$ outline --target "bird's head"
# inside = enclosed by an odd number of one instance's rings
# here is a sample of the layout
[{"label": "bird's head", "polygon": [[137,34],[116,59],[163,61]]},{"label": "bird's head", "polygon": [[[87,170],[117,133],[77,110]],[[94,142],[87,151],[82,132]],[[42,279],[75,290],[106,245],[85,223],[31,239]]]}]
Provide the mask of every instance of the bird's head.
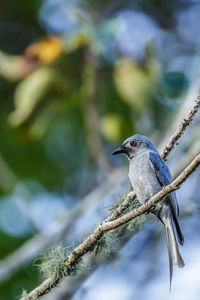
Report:
[{"label": "bird's head", "polygon": [[127,155],[129,159],[130,159],[136,156],[139,152],[147,150],[155,150],[155,147],[153,143],[146,137],[142,135],[138,134],[136,134],[126,139],[119,148],[118,148],[111,154],[114,155],[115,155],[123,153]]}]

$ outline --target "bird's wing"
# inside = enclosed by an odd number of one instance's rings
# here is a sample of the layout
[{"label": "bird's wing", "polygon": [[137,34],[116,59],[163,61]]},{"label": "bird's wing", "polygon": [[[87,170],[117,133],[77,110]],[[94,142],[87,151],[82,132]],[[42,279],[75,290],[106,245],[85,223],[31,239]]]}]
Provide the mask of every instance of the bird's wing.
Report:
[{"label": "bird's wing", "polygon": [[[149,154],[149,158],[154,168],[156,176],[161,186],[169,185],[172,181],[172,177],[170,172],[167,166],[163,160],[160,156],[160,155],[154,152],[150,152]],[[166,198],[167,202],[169,205],[171,209],[172,214],[174,223],[175,223],[179,244],[183,245],[184,241],[184,238],[180,228],[178,220],[179,210],[178,204],[175,192],[170,193]]]},{"label": "bird's wing", "polygon": [[[172,177],[168,167],[160,156],[159,154],[152,152],[149,153],[149,158],[154,168],[156,176],[161,186],[165,186],[170,184],[172,181]],[[177,216],[179,215],[179,210],[177,201],[176,196],[176,195],[174,192],[169,195],[168,200],[169,204],[172,209],[174,214]]]}]

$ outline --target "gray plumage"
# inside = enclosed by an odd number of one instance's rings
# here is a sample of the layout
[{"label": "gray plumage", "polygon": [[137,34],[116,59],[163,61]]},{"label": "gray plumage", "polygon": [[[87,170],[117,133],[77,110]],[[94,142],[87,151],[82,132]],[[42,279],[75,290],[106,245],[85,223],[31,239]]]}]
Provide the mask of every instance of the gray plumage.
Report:
[{"label": "gray plumage", "polygon": [[[154,145],[147,137],[137,134],[125,140],[121,146],[113,152],[113,155],[121,153],[125,153],[128,157],[130,161],[129,172],[129,177],[134,190],[140,203],[143,204],[154,195],[160,191],[162,187],[171,183],[172,181],[172,177],[168,168]],[[184,262],[180,254],[176,239],[176,235],[179,243],[183,246],[184,238],[178,222],[179,210],[175,192],[172,193],[156,204],[150,211],[158,217],[165,226],[169,258],[170,278],[170,290],[173,272],[173,264],[176,264],[177,266],[182,268],[184,266]]]}]

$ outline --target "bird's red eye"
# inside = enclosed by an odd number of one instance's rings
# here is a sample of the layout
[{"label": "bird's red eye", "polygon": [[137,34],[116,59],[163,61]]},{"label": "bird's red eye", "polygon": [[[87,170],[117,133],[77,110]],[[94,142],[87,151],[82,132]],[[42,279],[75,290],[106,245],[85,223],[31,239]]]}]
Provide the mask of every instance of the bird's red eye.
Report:
[{"label": "bird's red eye", "polygon": [[137,142],[134,140],[130,142],[130,144],[132,147],[136,147],[137,146]]}]

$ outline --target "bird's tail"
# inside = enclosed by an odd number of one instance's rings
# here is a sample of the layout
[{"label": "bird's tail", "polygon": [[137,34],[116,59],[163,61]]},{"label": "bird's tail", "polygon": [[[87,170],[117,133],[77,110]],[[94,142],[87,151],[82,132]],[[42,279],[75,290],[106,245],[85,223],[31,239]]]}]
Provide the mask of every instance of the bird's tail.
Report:
[{"label": "bird's tail", "polygon": [[168,251],[169,260],[170,280],[170,292],[171,290],[171,285],[173,273],[173,264],[175,264],[179,267],[181,268],[184,267],[185,264],[183,259],[179,251],[178,246],[175,235],[173,223],[172,219],[172,215],[170,211],[171,210],[167,210],[162,218],[162,222],[164,223],[166,231],[166,235]]},{"label": "bird's tail", "polygon": [[173,220],[176,228],[177,236],[179,244],[183,246],[184,242],[184,237],[181,231],[180,226],[178,220],[178,218],[174,211],[172,211],[173,216]]}]

